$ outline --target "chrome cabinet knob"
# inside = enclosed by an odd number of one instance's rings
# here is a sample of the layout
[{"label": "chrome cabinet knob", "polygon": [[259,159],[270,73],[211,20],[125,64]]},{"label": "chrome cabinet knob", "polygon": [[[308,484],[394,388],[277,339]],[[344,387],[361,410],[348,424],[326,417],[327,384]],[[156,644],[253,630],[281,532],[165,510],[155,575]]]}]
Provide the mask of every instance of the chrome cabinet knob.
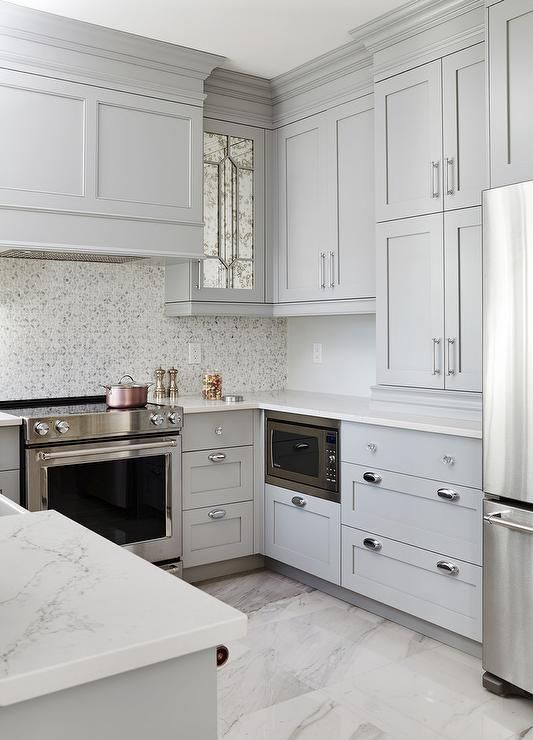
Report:
[{"label": "chrome cabinet knob", "polygon": [[373,442],[371,442],[367,444],[367,448],[373,455],[377,450],[377,444]]},{"label": "chrome cabinet knob", "polygon": [[58,433],[63,434],[67,433],[70,429],[70,424],[65,420],[59,420],[55,422],[55,428]]},{"label": "chrome cabinet knob", "polygon": [[155,413],[157,414],[152,414],[150,418],[151,423],[157,426],[163,425],[164,421],[164,415],[160,414]]},{"label": "chrome cabinet knob", "polygon": [[217,426],[214,431],[215,431],[215,434],[220,435],[222,435],[223,431],[223,427],[221,426]]},{"label": "chrome cabinet knob", "polygon": [[40,436],[44,436],[48,434],[49,430],[49,424],[45,422],[38,422],[36,423],[35,423],[33,428],[35,433],[36,433]]},{"label": "chrome cabinet knob", "polygon": [[444,455],[442,458],[442,463],[446,465],[453,465],[455,462],[455,458],[452,456],[448,455]]}]

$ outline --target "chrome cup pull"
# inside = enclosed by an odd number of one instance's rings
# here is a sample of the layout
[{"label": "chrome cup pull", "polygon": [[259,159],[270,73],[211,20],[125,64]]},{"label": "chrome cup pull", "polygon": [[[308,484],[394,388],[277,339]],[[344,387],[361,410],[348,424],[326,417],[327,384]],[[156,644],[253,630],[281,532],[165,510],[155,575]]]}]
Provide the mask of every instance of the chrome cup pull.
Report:
[{"label": "chrome cup pull", "polygon": [[299,496],[293,496],[291,500],[294,505],[301,508],[306,506],[307,502],[303,497]]},{"label": "chrome cup pull", "polygon": [[379,541],[373,538],[365,538],[363,541],[363,545],[370,550],[378,552],[382,549],[382,543]]},{"label": "chrome cup pull", "polygon": [[459,575],[459,569],[457,565],[448,561],[441,560],[437,562],[437,568],[445,572],[450,575],[455,576]]},{"label": "chrome cup pull", "polygon": [[437,495],[441,498],[445,500],[451,501],[455,501],[459,499],[459,493],[458,493],[452,489],[442,488],[437,490]]},{"label": "chrome cup pull", "polygon": [[222,461],[226,459],[226,454],[224,453],[214,453],[208,455],[208,459],[213,462],[218,462]]},{"label": "chrome cup pull", "polygon": [[363,479],[367,482],[376,484],[381,482],[382,478],[379,474],[369,471],[367,471],[363,473]]},{"label": "chrome cup pull", "polygon": [[218,509],[208,512],[208,517],[212,519],[213,520],[219,520],[225,517],[226,515],[226,511],[222,509]]}]

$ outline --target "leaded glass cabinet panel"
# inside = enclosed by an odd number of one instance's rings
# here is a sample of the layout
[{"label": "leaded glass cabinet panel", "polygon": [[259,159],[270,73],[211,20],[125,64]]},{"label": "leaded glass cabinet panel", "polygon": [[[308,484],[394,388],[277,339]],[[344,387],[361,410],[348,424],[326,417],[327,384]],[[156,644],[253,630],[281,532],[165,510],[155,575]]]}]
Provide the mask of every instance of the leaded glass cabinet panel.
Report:
[{"label": "leaded glass cabinet panel", "polygon": [[193,293],[206,300],[227,300],[261,302],[264,298],[264,131],[260,129],[206,119],[204,123],[204,260],[198,262],[193,275],[194,284]]}]

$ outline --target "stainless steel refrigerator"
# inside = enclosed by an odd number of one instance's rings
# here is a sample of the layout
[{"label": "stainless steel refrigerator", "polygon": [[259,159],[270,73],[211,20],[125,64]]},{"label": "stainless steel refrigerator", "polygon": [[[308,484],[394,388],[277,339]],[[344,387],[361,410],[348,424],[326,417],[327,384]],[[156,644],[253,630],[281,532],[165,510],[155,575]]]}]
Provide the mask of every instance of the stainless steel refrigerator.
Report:
[{"label": "stainless steel refrigerator", "polygon": [[507,693],[515,687],[533,693],[533,181],[489,190],[484,193],[484,355],[483,420],[484,504],[483,662],[485,687],[497,693]]}]

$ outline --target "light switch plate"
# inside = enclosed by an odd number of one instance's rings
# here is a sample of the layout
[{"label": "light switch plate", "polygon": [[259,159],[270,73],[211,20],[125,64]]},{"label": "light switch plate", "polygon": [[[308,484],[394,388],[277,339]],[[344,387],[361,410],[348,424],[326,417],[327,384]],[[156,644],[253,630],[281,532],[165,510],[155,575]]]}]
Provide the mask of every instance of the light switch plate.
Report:
[{"label": "light switch plate", "polygon": [[189,342],[188,345],[188,352],[189,356],[188,360],[189,364],[201,364],[201,343]]}]

